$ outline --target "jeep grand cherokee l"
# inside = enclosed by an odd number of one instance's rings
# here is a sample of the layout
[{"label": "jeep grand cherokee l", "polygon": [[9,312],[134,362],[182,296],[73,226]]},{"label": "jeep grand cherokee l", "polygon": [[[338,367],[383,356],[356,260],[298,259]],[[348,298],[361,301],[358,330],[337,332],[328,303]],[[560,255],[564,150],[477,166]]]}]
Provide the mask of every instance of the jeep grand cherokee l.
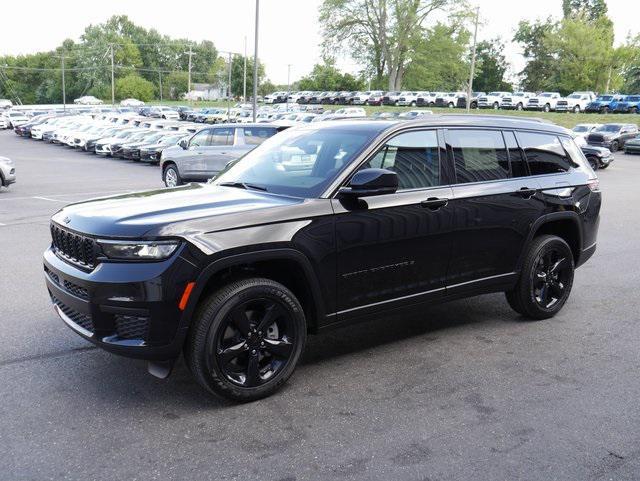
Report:
[{"label": "jeep grand cherokee l", "polygon": [[478,294],[504,291],[509,305],[525,318],[546,319],[558,313],[570,296],[575,270],[595,252],[601,199],[596,176],[566,129],[550,124],[502,117],[450,115],[425,117],[417,121],[348,120],[311,123],[276,134],[228,168],[212,182],[98,199],[66,206],[51,218],[52,245],[44,253],[45,281],[55,310],[65,323],[80,336],[113,353],[149,360],[149,372],[165,378],[181,352],[198,383],[211,392],[244,402],[274,393],[291,376],[303,351],[307,334],[405,309]]}]

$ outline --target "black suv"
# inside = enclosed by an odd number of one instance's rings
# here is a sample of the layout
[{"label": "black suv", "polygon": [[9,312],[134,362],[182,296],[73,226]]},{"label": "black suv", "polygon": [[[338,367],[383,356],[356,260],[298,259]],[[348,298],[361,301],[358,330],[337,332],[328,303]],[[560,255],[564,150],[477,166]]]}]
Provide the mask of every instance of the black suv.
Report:
[{"label": "black suv", "polygon": [[165,378],[181,352],[197,381],[207,390],[237,400],[253,400],[273,393],[292,373],[303,351],[307,334],[406,308],[502,290],[512,308],[526,318],[543,319],[554,316],[565,304],[571,289],[575,270],[595,252],[601,199],[597,178],[567,130],[551,124],[494,116],[446,115],[406,122],[358,120],[313,123],[281,132],[226,169],[210,183],[102,198],[67,206],[53,216],[51,225],[52,243],[43,256],[46,284],[56,312],[73,331],[110,352],[149,360],[149,372]]}]

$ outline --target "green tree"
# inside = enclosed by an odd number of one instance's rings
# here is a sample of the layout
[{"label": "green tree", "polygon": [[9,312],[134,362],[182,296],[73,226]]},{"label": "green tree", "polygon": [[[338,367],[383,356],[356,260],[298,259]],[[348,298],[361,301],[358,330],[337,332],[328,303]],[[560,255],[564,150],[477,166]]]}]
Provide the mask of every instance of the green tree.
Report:
[{"label": "green tree", "polygon": [[520,72],[522,88],[526,90],[536,91],[553,89],[553,80],[560,66],[549,44],[548,38],[556,33],[559,25],[550,17],[543,21],[537,21],[533,22],[521,21],[515,34],[513,40],[523,46],[523,55],[526,61],[524,69]]},{"label": "green tree", "polygon": [[115,86],[116,94],[117,99],[134,98],[147,102],[153,100],[155,91],[154,84],[138,75],[132,73],[118,79]]},{"label": "green tree", "polygon": [[473,84],[474,90],[489,92],[494,91],[510,90],[511,86],[505,79],[508,66],[504,53],[504,43],[498,38],[487,41],[479,42],[477,46],[476,69],[476,73]]},{"label": "green tree", "polygon": [[562,3],[563,14],[564,18],[586,17],[590,22],[607,16],[608,8],[605,0],[563,0]]},{"label": "green tree", "polygon": [[364,88],[364,83],[362,79],[358,79],[349,73],[342,73],[335,65],[335,60],[331,59],[325,59],[325,64],[316,64],[309,75],[305,76],[298,81],[298,88],[301,90],[323,91],[360,90]]},{"label": "green tree", "polygon": [[[232,57],[231,86],[231,91],[233,96],[240,97],[243,95],[244,78],[244,57],[239,55],[235,55]],[[247,57],[246,76],[246,85],[247,99],[251,97],[253,92],[253,70],[254,64],[253,57]],[[263,63],[259,61],[258,68],[258,85],[260,84],[260,80],[265,77],[265,68]]]},{"label": "green tree", "polygon": [[333,52],[337,48],[346,47],[353,57],[357,60],[366,62],[378,82],[386,75],[389,89],[394,90],[401,88],[406,70],[419,44],[416,39],[421,37],[424,26],[436,11],[450,11],[455,0],[324,0],[320,8],[320,21],[323,26],[323,45],[326,52]]},{"label": "green tree", "polygon": [[426,30],[417,41],[416,50],[412,60],[408,65],[403,86],[409,89],[424,90],[460,90],[468,79],[469,66],[467,57],[470,34],[462,22],[456,22],[449,24],[438,23]]}]

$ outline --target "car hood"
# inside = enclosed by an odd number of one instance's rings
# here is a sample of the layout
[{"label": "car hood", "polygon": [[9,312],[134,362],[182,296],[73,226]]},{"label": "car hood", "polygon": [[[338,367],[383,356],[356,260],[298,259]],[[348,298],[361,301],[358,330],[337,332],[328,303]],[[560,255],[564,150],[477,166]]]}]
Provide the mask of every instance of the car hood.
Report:
[{"label": "car hood", "polygon": [[263,212],[303,204],[304,200],[237,188],[216,186],[209,184],[189,184],[178,188],[146,191],[95,199],[66,206],[52,217],[53,221],[64,227],[86,234],[98,236],[133,238],[167,236],[189,237],[207,232],[212,232],[250,226],[274,220],[282,220],[282,214],[275,216],[257,215],[257,211]]},{"label": "car hood", "polygon": [[640,137],[635,137],[637,138],[630,139],[626,141],[626,144],[631,145],[640,145]]},{"label": "car hood", "polygon": [[160,143],[154,143],[152,144],[146,144],[140,145],[140,149],[149,150],[165,149],[168,148],[173,147],[173,145],[169,145]]}]

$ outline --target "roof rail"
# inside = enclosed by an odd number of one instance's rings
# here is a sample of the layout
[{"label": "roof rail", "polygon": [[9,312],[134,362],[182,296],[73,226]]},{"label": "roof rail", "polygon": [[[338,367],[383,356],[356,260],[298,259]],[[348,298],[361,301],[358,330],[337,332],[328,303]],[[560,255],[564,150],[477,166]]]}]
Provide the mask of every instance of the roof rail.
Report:
[{"label": "roof rail", "polygon": [[505,115],[497,114],[499,115],[485,114],[477,114],[455,113],[448,113],[444,114],[434,114],[441,117],[465,117],[474,118],[499,119],[503,119],[521,121],[531,121],[540,123],[555,124],[549,120],[536,117]]}]

